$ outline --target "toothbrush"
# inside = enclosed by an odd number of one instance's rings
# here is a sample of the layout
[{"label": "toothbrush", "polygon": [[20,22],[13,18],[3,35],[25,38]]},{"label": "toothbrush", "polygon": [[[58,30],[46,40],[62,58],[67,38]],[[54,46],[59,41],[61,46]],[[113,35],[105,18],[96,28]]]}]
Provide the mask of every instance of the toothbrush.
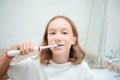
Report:
[{"label": "toothbrush", "polygon": [[[38,47],[40,46],[36,46],[35,45],[34,50],[38,50],[39,51],[43,49],[51,48],[54,47],[58,47],[60,45],[55,44],[57,45],[53,45],[43,46]],[[16,56],[16,55],[20,54],[20,50],[10,50],[12,51],[8,51],[7,55],[10,57]]]}]

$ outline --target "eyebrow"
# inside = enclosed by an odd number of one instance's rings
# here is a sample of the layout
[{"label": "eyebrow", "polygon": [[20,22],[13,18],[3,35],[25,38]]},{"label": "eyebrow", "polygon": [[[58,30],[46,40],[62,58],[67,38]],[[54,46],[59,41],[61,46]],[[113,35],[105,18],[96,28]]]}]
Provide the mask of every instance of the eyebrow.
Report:
[{"label": "eyebrow", "polygon": [[47,30],[49,31],[54,31],[55,29],[54,28],[50,28],[50,29]]},{"label": "eyebrow", "polygon": [[[48,28],[48,31],[55,30],[54,28],[50,28],[49,30]],[[71,30],[67,28],[66,28],[62,28],[62,30]]]}]

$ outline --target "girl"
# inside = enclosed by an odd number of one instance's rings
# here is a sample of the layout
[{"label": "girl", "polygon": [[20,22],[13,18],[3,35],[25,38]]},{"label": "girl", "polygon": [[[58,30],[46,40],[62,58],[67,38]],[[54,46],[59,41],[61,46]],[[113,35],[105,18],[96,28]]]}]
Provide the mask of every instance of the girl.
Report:
[{"label": "girl", "polygon": [[[65,16],[55,16],[49,21],[46,27],[44,35],[42,44],[43,46],[47,45],[51,45],[56,44],[61,46],[46,49],[39,51],[39,56],[38,56],[35,58],[29,58],[18,63],[12,65],[10,63],[13,58],[13,57],[8,56],[6,52],[6,54],[5,58],[0,62],[0,75],[1,79],[0,80],[4,80],[8,78],[9,78],[12,80],[92,80],[92,74],[90,69],[87,63],[83,60],[85,56],[85,52],[80,46],[78,40],[78,33],[76,27],[70,18],[69,18]],[[18,49],[22,52],[19,54],[23,55],[28,54],[32,51],[33,51],[34,46],[32,42],[28,41],[24,41],[16,44],[11,47],[10,50],[14,50]]]}]

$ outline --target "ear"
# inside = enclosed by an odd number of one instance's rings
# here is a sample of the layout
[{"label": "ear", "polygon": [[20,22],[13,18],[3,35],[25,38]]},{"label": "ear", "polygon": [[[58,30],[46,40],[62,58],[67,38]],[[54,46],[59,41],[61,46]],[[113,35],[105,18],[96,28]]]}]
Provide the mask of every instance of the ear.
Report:
[{"label": "ear", "polygon": [[74,45],[75,44],[77,40],[77,36],[73,36],[72,45]]}]

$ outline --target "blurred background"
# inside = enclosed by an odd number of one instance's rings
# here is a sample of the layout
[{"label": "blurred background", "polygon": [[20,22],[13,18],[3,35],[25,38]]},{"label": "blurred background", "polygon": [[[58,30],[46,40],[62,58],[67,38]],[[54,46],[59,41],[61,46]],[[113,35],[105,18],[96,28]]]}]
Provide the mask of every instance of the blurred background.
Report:
[{"label": "blurred background", "polygon": [[92,69],[96,69],[97,68],[99,69],[104,68],[120,73],[120,45],[120,0],[0,0],[0,48],[1,54],[13,44],[22,41],[28,40],[32,41],[35,45],[39,45],[41,42],[43,36],[44,30],[48,21],[54,16],[57,15],[63,15],[68,16],[73,20],[77,27],[79,34],[79,41],[82,48],[86,50],[87,53],[86,60],[89,64]]}]

